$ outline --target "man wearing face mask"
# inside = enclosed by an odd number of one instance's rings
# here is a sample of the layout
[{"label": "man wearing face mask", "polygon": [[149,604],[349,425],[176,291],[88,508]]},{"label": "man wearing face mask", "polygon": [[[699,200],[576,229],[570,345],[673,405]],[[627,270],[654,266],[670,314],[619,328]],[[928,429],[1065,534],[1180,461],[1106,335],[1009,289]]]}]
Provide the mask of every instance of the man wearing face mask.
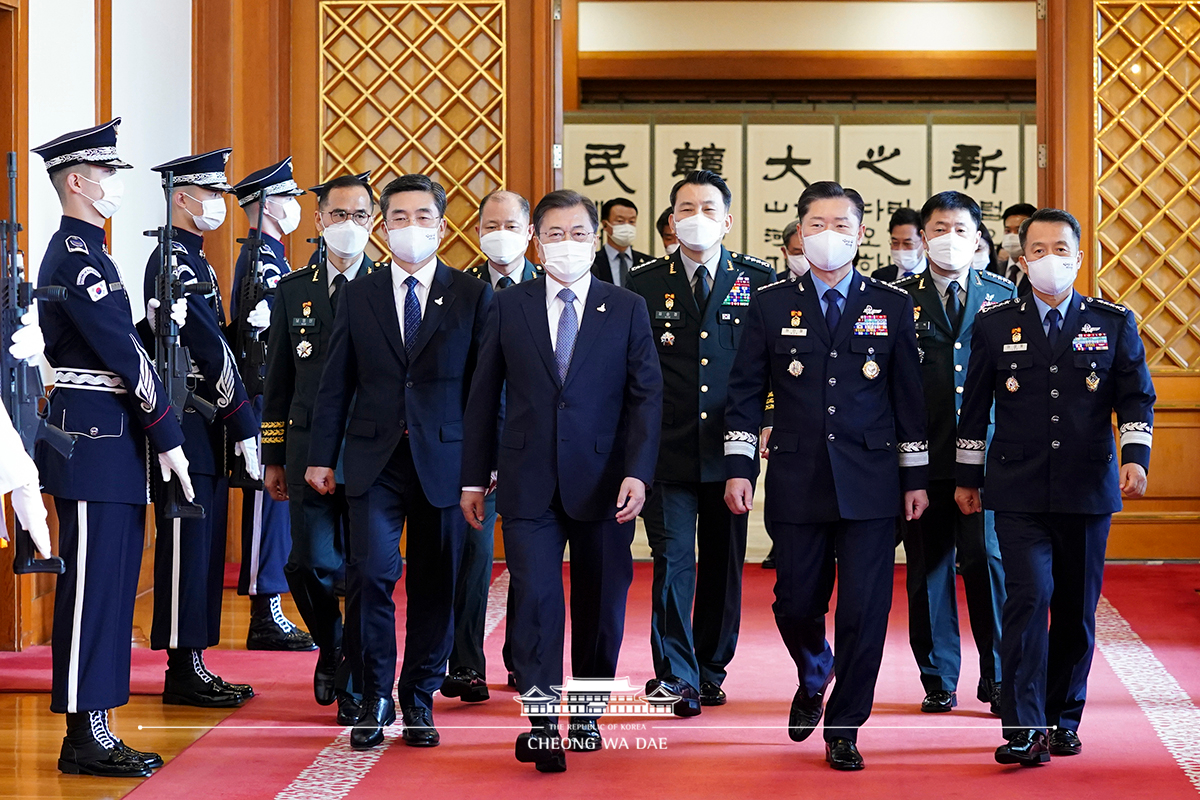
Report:
[{"label": "man wearing face mask", "polygon": [[[775,402],[766,497],[776,560],[774,618],[797,668],[800,685],[792,701],[787,730],[794,741],[806,740],[821,719],[825,690],[837,673],[824,732],[827,762],[838,771],[864,768],[856,743],[858,729],[869,717],[885,639],[893,585],[896,514],[918,519],[927,505],[928,444],[911,297],[902,290],[855,272],[852,261],[865,233],[862,196],[833,182],[815,182],[804,191],[798,202],[805,255],[813,268],[797,282],[775,282],[754,295],[731,377],[725,418],[726,502],[736,515],[751,510],[759,431],[768,390],[773,390]],[[825,636],[825,618],[836,575],[839,592],[835,621],[836,658]]]},{"label": "man wearing face mask", "polygon": [[[236,262],[230,316],[236,321],[243,313],[264,339],[271,320],[271,297],[280,279],[290,271],[281,239],[295,230],[299,224],[301,212],[297,196],[304,194],[292,178],[291,157],[249,175],[232,188],[252,227],[247,238],[253,239],[257,222],[261,218],[261,243],[258,254],[251,252],[250,242],[243,244]],[[242,516],[242,558],[237,593],[251,597],[251,619],[247,639],[247,649],[305,651],[317,649],[312,638],[283,615],[279,595],[289,590],[284,570],[292,546],[288,506],[261,489],[243,489]],[[251,273],[257,262],[260,266],[263,281],[270,295],[253,309],[239,308],[242,283],[255,278]],[[256,415],[261,418],[264,397],[260,395],[251,398]],[[263,437],[269,439],[278,434],[279,426],[275,423],[262,429]],[[233,469],[241,469],[241,461],[235,460]]]},{"label": "man wearing face mask", "polygon": [[1029,295],[1031,289],[1029,279],[1020,266],[1020,261],[1023,251],[1019,231],[1023,222],[1035,213],[1036,207],[1027,203],[1019,203],[1005,209],[1002,214],[1004,232],[1001,241],[1000,248],[1006,259],[1002,263],[1005,277],[1017,285],[1019,296]]},{"label": "man wearing face mask", "polygon": [[[497,467],[497,507],[504,520],[503,532],[512,598],[511,646],[517,689],[524,695],[535,691],[550,694],[563,685],[564,607],[562,565],[565,546],[570,545],[573,678],[613,679],[624,630],[626,597],[631,582],[634,521],[643,505],[657,456],[662,408],[661,378],[644,301],[633,293],[595,279],[590,273],[599,218],[594,205],[577,192],[562,189],[544,196],[532,214],[546,277],[497,294],[489,310],[467,408],[463,465],[462,514],[474,529],[482,526],[490,470]],[[557,717],[530,717],[532,730],[516,739],[515,758],[545,773],[566,770],[564,744],[586,753],[601,748],[601,735],[594,715],[572,717],[567,734],[559,735]],[[495,425],[503,395],[507,415],[498,442]]]},{"label": "man wearing face mask", "polygon": [[667,207],[659,216],[656,222],[656,228],[664,250],[665,257],[670,257],[679,249],[679,241],[670,225],[670,219],[673,212],[673,208]]},{"label": "man wearing face mask", "polygon": [[637,234],[636,226],[638,211],[633,201],[622,197],[610,199],[602,205],[600,215],[606,244],[598,251],[591,272],[600,280],[623,287],[627,286],[627,278],[632,269],[651,260],[651,256],[634,250],[632,246]]},{"label": "man wearing face mask", "polygon": [[333,492],[321,495],[305,482],[311,429],[318,386],[328,356],[335,317],[348,284],[380,268],[365,255],[375,204],[367,174],[343,175],[308,190],[317,197],[316,228],[324,240],[325,263],[316,260],[319,248],[310,266],[285,275],[277,285],[270,324],[276,339],[269,351],[264,396],[262,447],[266,489],[274,500],[289,502],[291,548],[284,574],[300,613],[320,651],[314,671],[314,696],[320,706],[337,702],[337,719],[340,726],[354,724],[360,711],[361,672],[352,606],[349,600],[344,624],[337,584],[344,585],[349,509],[341,479]]},{"label": "man wearing face mask", "polygon": [[[1081,753],[1080,724],[1095,641],[1096,619],[1111,515],[1122,508],[1122,498],[1137,499],[1145,494],[1152,441],[1155,394],[1133,311],[1103,299],[1083,296],[1072,288],[1083,259],[1080,224],[1066,211],[1041,208],[1021,225],[1022,267],[1032,283],[1032,294],[993,307],[977,316],[956,444],[957,480],[956,500],[964,515],[992,509],[1006,578],[1001,644],[1003,686],[999,705],[1007,741],[994,753],[997,763],[1030,766]],[[1114,448],[1112,416],[1115,411],[1120,443]],[[994,403],[994,439],[986,441]]]},{"label": "man wearing face mask", "polygon": [[[145,530],[148,468],[159,469],[165,480],[179,480],[186,499],[195,498],[183,448],[185,437],[165,391],[133,326],[130,304],[118,267],[106,251],[104,223],[119,209],[123,186],[115,171],[130,168],[116,153],[118,118],[94,128],[72,132],[32,150],[43,158],[63,209],[62,225],[49,241],[38,275],[39,286],[64,286],[66,299],[39,307],[46,357],[55,370],[55,388],[50,397],[48,420],[76,438],[70,459],[40,443],[35,456],[44,490],[54,497],[58,520],[59,548],[67,570],[57,578],[54,598],[52,712],[66,714],[67,729],[57,767],[64,773],[117,777],[144,777],[163,762],[157,754],[132,750],[108,728],[108,710],[128,703],[130,663],[129,641]],[[186,323],[186,302],[171,314]],[[147,446],[159,454],[153,466],[147,463]]]},{"label": "man wearing face mask", "polygon": [[785,267],[779,270],[777,276],[778,280],[797,280],[809,271],[810,267],[808,262],[803,253],[803,238],[800,233],[799,221],[794,220],[785,227],[781,238],[782,244],[780,249],[784,260]]},{"label": "man wearing face mask", "polygon": [[[188,324],[180,330],[180,343],[186,347],[193,363],[189,379],[196,395],[213,405],[217,414],[211,426],[202,416],[190,410],[183,415],[184,449],[198,502],[207,512],[201,519],[167,519],[162,503],[156,503],[154,610],[150,639],[152,649],[168,651],[163,702],[214,708],[236,707],[254,694],[247,684],[231,684],[206,669],[202,651],[219,643],[225,560],[226,531],[215,526],[218,504],[222,504],[226,436],[256,469],[258,424],[222,329],[226,322],[217,276],[203,253],[203,233],[217,229],[225,220],[225,193],[230,190],[224,170],[231,148],[181,158],[151,168],[160,174],[173,173],[170,223],[174,228],[171,254],[176,276],[182,283],[207,282],[214,288],[207,294],[187,294]],[[160,252],[157,245],[149,256],[144,279],[144,297],[154,298],[160,267]],[[150,350],[155,346],[152,330],[156,302],[148,305],[145,335]]]},{"label": "man wearing face mask", "polygon": [[470,267],[465,272],[490,284],[497,291],[544,275],[542,268],[532,263],[525,255],[533,235],[528,200],[513,192],[500,190],[484,196],[479,207],[479,222],[476,230],[480,247],[487,259],[484,263]]},{"label": "man wearing face mask", "polygon": [[654,489],[661,499],[660,509],[650,509],[645,518],[647,535],[654,558],[651,633],[655,678],[647,687],[648,694],[660,685],[682,698],[673,708],[677,716],[699,715],[702,705],[715,706],[727,702],[722,685],[736,648],[740,621],[741,580],[745,556],[748,517],[732,515],[724,502],[725,474],[723,457],[724,413],[728,376],[736,354],[752,292],[775,280],[770,266],[760,259],[728,251],[721,242],[734,223],[729,211],[733,195],[723,179],[709,170],[689,173],[672,188],[672,225],[681,247],[671,258],[654,261],[634,270],[627,286],[646,300],[663,375],[663,426]]},{"label": "man wearing face mask", "polygon": [[409,174],[391,181],[380,196],[392,264],[349,283],[341,300],[314,411],[306,482],[320,494],[336,490],[335,465],[342,459],[351,518],[347,572],[348,600],[359,612],[363,663],[363,707],[350,739],[352,748],[367,749],[383,743],[383,729],[396,720],[391,691],[396,680],[395,606],[392,595],[403,568],[398,545],[407,521],[408,598],[404,657],[397,689],[408,746],[433,747],[441,741],[432,716],[432,695],[441,687],[453,639],[454,591],[467,527],[457,506],[463,466],[463,414],[486,308],[493,294],[492,287],[440,262],[436,251],[447,231],[445,189],[422,174]]},{"label": "man wearing face mask", "polygon": [[904,278],[923,273],[927,267],[926,255],[921,236],[921,217],[914,209],[904,207],[894,212],[889,222],[889,228],[892,263],[874,271],[872,275],[875,279],[891,283]]},{"label": "man wearing face mask", "polygon": [[929,507],[920,519],[902,524],[906,561],[910,641],[926,695],[920,707],[926,713],[947,712],[957,705],[956,692],[961,663],[956,586],[956,565],[963,578],[971,627],[980,660],[980,677],[976,697],[998,715],[1000,691],[999,644],[1004,575],[992,515],[963,515],[954,502],[955,437],[976,315],[981,311],[1015,296],[1015,286],[1001,276],[970,268],[983,223],[980,208],[970,196],[949,190],[931,197],[921,209],[922,237],[931,269],[896,283],[912,296],[926,407],[930,457]]}]

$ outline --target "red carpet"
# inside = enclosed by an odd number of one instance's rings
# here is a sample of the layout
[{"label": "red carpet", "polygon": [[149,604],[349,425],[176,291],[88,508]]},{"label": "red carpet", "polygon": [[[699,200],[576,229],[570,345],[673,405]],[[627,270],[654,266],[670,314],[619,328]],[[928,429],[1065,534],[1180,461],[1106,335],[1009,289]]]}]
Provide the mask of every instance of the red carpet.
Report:
[{"label": "red carpet", "polygon": [[[996,766],[991,753],[1000,741],[998,723],[973,696],[978,666],[968,635],[965,639],[959,710],[934,717],[916,712],[922,693],[907,641],[902,568],[898,572],[889,638],[872,717],[858,739],[868,767],[860,774],[838,774],[826,767],[819,733],[803,744],[792,744],[785,734],[787,707],[795,686],[794,669],[780,641],[770,613],[773,573],[747,566],[742,638],[725,687],[731,701],[692,720],[603,719],[609,744],[624,741],[629,747],[592,754],[570,754],[565,775],[542,775],[512,758],[513,739],[523,727],[513,693],[502,686],[501,628],[486,642],[493,699],[477,706],[439,698],[434,708],[443,746],[421,751],[399,743],[364,754],[350,752],[343,743],[327,752],[326,766],[308,768],[341,732],[311,699],[311,654],[258,654],[213,650],[211,659],[230,658],[228,672],[253,683],[260,694],[134,791],[138,800],[191,796],[199,789],[211,798],[274,798],[306,770],[305,781],[284,797],[366,798],[410,792],[437,798],[476,797],[482,784],[492,798],[525,798],[537,791],[572,797],[603,793],[618,798],[785,796],[795,795],[904,798],[979,797],[1026,800],[1031,794],[1099,799],[1195,797],[1196,791],[1104,658],[1096,654],[1083,728],[1084,754],[1034,770]],[[1194,700],[1200,692],[1200,598],[1200,566],[1147,567],[1117,565],[1108,569],[1104,594]],[[648,637],[650,568],[637,565],[619,674],[637,685],[651,676]],[[653,738],[666,747],[638,750]],[[213,780],[222,769],[237,780]]]}]

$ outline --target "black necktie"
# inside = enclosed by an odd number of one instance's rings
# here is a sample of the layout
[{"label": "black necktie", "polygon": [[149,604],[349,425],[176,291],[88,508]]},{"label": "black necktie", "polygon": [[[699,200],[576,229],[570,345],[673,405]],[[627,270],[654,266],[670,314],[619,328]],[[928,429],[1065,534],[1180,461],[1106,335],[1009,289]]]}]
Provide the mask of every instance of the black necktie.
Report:
[{"label": "black necktie", "polygon": [[704,265],[700,265],[697,269],[695,276],[694,288],[694,296],[698,307],[702,313],[705,309],[710,290],[708,280],[709,278],[707,269]]},{"label": "black necktie", "polygon": [[958,295],[959,289],[959,285],[957,281],[951,281],[947,287],[945,306],[949,321],[953,330],[957,332],[961,324],[962,312],[962,305]]},{"label": "black necktie", "polygon": [[1052,308],[1047,312],[1046,319],[1048,326],[1047,335],[1051,348],[1054,349],[1057,343],[1060,330],[1061,315],[1057,308]]},{"label": "black necktie", "polygon": [[622,288],[626,286],[629,267],[629,263],[630,257],[628,252],[623,252],[618,254],[619,284]]},{"label": "black necktie", "polygon": [[825,318],[831,339],[836,332],[841,316],[841,310],[838,305],[838,301],[841,296],[837,289],[833,288],[829,288],[824,294],[824,298],[827,306],[825,314]]},{"label": "black necktie", "polygon": [[337,310],[341,292],[347,280],[344,274],[338,273],[333,280],[333,289],[330,298],[331,307],[335,314]]},{"label": "black necktie", "polygon": [[497,288],[498,290],[507,288],[511,286],[515,283],[513,279],[507,275],[501,277],[497,283]]}]

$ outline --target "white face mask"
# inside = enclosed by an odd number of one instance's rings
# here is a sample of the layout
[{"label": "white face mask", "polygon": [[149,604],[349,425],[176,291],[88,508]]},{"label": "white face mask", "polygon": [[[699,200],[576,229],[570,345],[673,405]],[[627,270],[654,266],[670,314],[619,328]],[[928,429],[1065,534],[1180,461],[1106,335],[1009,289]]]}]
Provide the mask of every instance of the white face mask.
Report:
[{"label": "white face mask", "polygon": [[969,239],[952,232],[927,240],[929,257],[938,266],[947,271],[958,272],[966,269],[971,265],[977,243],[973,238]]},{"label": "white face mask", "polygon": [[217,198],[202,201],[184,192],[185,196],[201,205],[201,214],[197,215],[189,213],[196,228],[202,231],[211,231],[221,227],[226,217],[226,205],[223,199]]},{"label": "white face mask", "polygon": [[813,268],[824,271],[835,271],[852,262],[857,250],[857,236],[828,229],[814,235],[803,237],[804,254]]},{"label": "white face mask", "polygon": [[801,277],[809,271],[810,265],[805,255],[794,255],[788,254],[786,257],[787,266],[792,273],[798,277]]},{"label": "white face mask", "polygon": [[424,228],[411,223],[407,227],[388,230],[388,237],[389,248],[393,255],[400,261],[411,264],[421,264],[434,255],[439,244],[438,227]]},{"label": "white face mask", "polygon": [[691,250],[703,252],[708,250],[718,244],[724,236],[724,228],[723,224],[706,216],[702,212],[675,222],[675,229],[676,235],[680,242]]},{"label": "white face mask", "polygon": [[619,224],[611,226],[611,232],[609,235],[609,239],[612,244],[621,247],[627,247],[633,243],[636,237],[637,230],[635,225],[629,224]]},{"label": "white face mask", "polygon": [[678,242],[665,246],[665,252],[667,256],[672,256],[678,250],[680,246]]},{"label": "white face mask", "polygon": [[924,259],[924,250],[921,246],[914,250],[901,250],[891,249],[891,256],[892,260],[899,270],[899,274],[902,275],[906,272],[917,274],[924,271],[925,266]]},{"label": "white face mask", "polygon": [[283,235],[288,235],[298,228],[301,217],[301,208],[299,202],[293,197],[289,197],[280,202],[283,217],[278,217],[270,213],[270,202],[264,210],[266,215],[277,221]]},{"label": "white face mask", "polygon": [[1019,234],[1015,233],[1005,233],[1002,238],[1001,243],[1001,248],[1008,252],[1011,258],[1015,260],[1022,252]]},{"label": "white face mask", "polygon": [[524,256],[528,245],[528,234],[505,230],[497,230],[483,235],[480,239],[480,248],[492,263],[507,266],[515,262]]},{"label": "white face mask", "polygon": [[1026,261],[1025,267],[1032,286],[1043,294],[1057,296],[1067,291],[1073,284],[1079,268],[1079,263],[1076,257],[1050,254],[1033,261]]},{"label": "white face mask", "polygon": [[974,253],[971,267],[980,270],[987,269],[990,265],[990,255],[987,249],[982,250],[978,250]]},{"label": "white face mask", "polygon": [[113,174],[104,178],[100,181],[96,181],[82,175],[78,176],[84,180],[97,185],[101,187],[101,199],[91,200],[92,204],[96,211],[106,219],[111,218],[120,207],[124,190],[124,183],[117,175]]},{"label": "white face mask", "polygon": [[547,273],[561,283],[569,285],[583,277],[589,271],[595,256],[594,246],[592,242],[579,242],[572,239],[568,239],[561,242],[541,243],[541,248],[544,258],[544,266]]},{"label": "white face mask", "polygon": [[347,259],[356,257],[363,252],[369,239],[370,233],[368,229],[350,219],[325,227],[322,234],[328,249],[340,258]]}]

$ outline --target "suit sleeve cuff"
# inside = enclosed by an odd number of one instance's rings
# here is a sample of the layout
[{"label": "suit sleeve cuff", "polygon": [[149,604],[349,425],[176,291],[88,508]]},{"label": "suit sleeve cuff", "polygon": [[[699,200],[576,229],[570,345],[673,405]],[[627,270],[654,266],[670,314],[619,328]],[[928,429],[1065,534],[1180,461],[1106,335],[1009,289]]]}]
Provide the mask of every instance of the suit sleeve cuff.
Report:
[{"label": "suit sleeve cuff", "polygon": [[1149,470],[1151,447],[1148,445],[1129,443],[1124,443],[1124,437],[1122,437],[1123,443],[1121,449],[1121,464],[1134,463],[1139,464],[1148,474]]},{"label": "suit sleeve cuff", "polygon": [[968,488],[982,488],[984,481],[984,466],[982,462],[978,464],[965,464],[960,461],[956,465],[956,470],[955,474],[957,486]]}]

